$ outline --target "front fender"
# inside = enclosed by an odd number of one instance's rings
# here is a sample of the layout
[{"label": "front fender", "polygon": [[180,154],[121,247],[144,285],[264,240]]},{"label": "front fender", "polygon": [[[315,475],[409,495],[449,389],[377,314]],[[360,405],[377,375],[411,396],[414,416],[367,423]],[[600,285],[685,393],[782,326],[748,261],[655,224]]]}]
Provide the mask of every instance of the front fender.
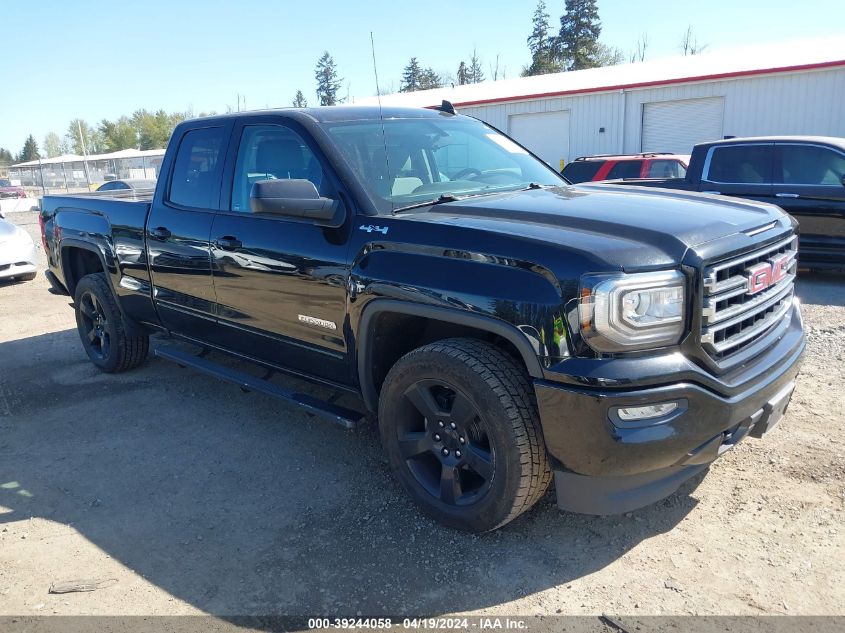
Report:
[{"label": "front fender", "polygon": [[365,400],[370,407],[376,401],[376,387],[371,384],[372,340],[375,317],[386,312],[422,317],[492,333],[509,341],[520,354],[530,375],[539,378],[543,376],[543,368],[570,355],[561,317],[561,294],[555,278],[548,271],[530,263],[483,254],[396,243],[372,244],[360,252],[351,269],[349,324],[356,341],[358,374]]}]

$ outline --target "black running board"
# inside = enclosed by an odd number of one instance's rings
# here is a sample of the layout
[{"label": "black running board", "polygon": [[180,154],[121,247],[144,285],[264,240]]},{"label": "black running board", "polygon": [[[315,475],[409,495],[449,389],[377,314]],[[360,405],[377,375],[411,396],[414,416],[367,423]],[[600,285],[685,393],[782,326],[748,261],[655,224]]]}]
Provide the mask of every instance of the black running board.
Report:
[{"label": "black running board", "polygon": [[305,394],[292,391],[263,379],[238,370],[227,367],[204,358],[205,352],[200,355],[195,355],[173,346],[165,346],[155,349],[155,355],[183,366],[191,367],[220,379],[236,384],[246,391],[257,391],[295,404],[304,408],[310,412],[328,419],[348,429],[355,429],[364,418],[363,414]]}]

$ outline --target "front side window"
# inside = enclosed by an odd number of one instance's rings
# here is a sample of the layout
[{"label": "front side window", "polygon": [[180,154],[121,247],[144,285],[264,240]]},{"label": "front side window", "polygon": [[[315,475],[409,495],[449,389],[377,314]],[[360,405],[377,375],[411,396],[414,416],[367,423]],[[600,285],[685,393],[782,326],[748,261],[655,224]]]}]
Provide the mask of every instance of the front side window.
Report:
[{"label": "front side window", "polygon": [[218,163],[222,158],[221,153],[224,140],[224,128],[201,128],[188,131],[182,138],[175,158],[168,198],[170,202],[181,206],[202,209],[217,208],[216,200],[219,190]]},{"label": "front side window", "polygon": [[763,144],[720,146],[711,149],[708,172],[704,179],[710,182],[732,184],[766,184],[771,183],[772,162],[772,146]]},{"label": "front side window", "polygon": [[278,125],[256,125],[244,127],[235,168],[232,195],[231,210],[241,212],[249,212],[251,207],[249,197],[253,185],[256,181],[279,179],[305,179],[311,181],[319,191],[322,185],[323,173],[319,161],[304,140],[294,130]]},{"label": "front side window", "polygon": [[607,176],[608,180],[616,179],[639,178],[643,162],[642,160],[626,160],[618,162],[612,167]]},{"label": "front side window", "polygon": [[810,185],[831,185],[842,186],[842,179],[845,174],[845,155],[828,148],[810,145],[787,144],[779,146],[781,161],[781,182],[785,184]]},{"label": "front side window", "polygon": [[463,197],[523,188],[532,183],[540,185],[564,185],[565,181],[558,174],[507,137],[476,120],[456,117],[437,118],[387,119],[383,121],[351,121],[326,124],[326,130],[341,153],[361,180],[379,211],[385,212],[435,201],[443,196]]}]

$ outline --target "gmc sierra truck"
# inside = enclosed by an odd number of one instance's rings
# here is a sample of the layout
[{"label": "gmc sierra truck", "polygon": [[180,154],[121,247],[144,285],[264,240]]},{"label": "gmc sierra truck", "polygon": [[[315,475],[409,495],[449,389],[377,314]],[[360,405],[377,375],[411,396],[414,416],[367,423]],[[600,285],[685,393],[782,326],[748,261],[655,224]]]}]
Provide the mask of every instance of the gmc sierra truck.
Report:
[{"label": "gmc sierra truck", "polygon": [[798,258],[800,265],[807,268],[845,270],[845,138],[796,136],[734,138],[699,144],[694,147],[685,176],[681,178],[652,178],[615,180],[614,184],[656,187],[734,196],[774,204],[785,210],[798,221],[800,232]]},{"label": "gmc sierra truck", "polygon": [[[773,205],[674,192],[603,185],[580,191],[506,135],[445,105],[434,110],[333,107],[232,114],[183,122],[174,130],[154,192],[123,199],[101,194],[45,197],[41,218],[51,280],[72,295],[79,335],[90,360],[106,373],[128,370],[144,362],[153,332],[171,338],[156,346],[156,355],[298,404],[351,427],[368,411],[377,415],[383,445],[395,476],[421,509],[448,526],[476,532],[497,528],[529,509],[554,481],[559,508],[593,514],[623,513],[662,499],[747,436],[759,437],[779,422],[790,400],[805,344],[799,306],[793,294],[797,237],[793,220]],[[360,411],[310,397],[272,381],[275,371],[291,374],[360,397]]]}]

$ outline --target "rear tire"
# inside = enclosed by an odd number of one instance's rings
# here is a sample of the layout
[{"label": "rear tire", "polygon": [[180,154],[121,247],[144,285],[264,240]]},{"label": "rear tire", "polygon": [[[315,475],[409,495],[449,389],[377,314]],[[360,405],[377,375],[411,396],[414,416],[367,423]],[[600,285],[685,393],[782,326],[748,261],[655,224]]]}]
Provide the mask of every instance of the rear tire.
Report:
[{"label": "rear tire", "polygon": [[121,313],[104,273],[96,273],[84,276],[77,285],[74,298],[74,304],[78,331],[84,348],[90,359],[98,368],[107,373],[115,373],[129,370],[138,366],[145,360],[149,349],[149,336],[144,334],[132,336],[127,333],[128,327]]},{"label": "rear tire", "polygon": [[497,347],[482,341],[461,338],[439,341],[414,350],[403,357],[392,367],[382,387],[379,410],[379,424],[383,444],[393,471],[408,493],[424,512],[445,525],[468,532],[485,532],[504,525],[532,507],[548,489],[551,475],[532,386],[525,369]]}]

